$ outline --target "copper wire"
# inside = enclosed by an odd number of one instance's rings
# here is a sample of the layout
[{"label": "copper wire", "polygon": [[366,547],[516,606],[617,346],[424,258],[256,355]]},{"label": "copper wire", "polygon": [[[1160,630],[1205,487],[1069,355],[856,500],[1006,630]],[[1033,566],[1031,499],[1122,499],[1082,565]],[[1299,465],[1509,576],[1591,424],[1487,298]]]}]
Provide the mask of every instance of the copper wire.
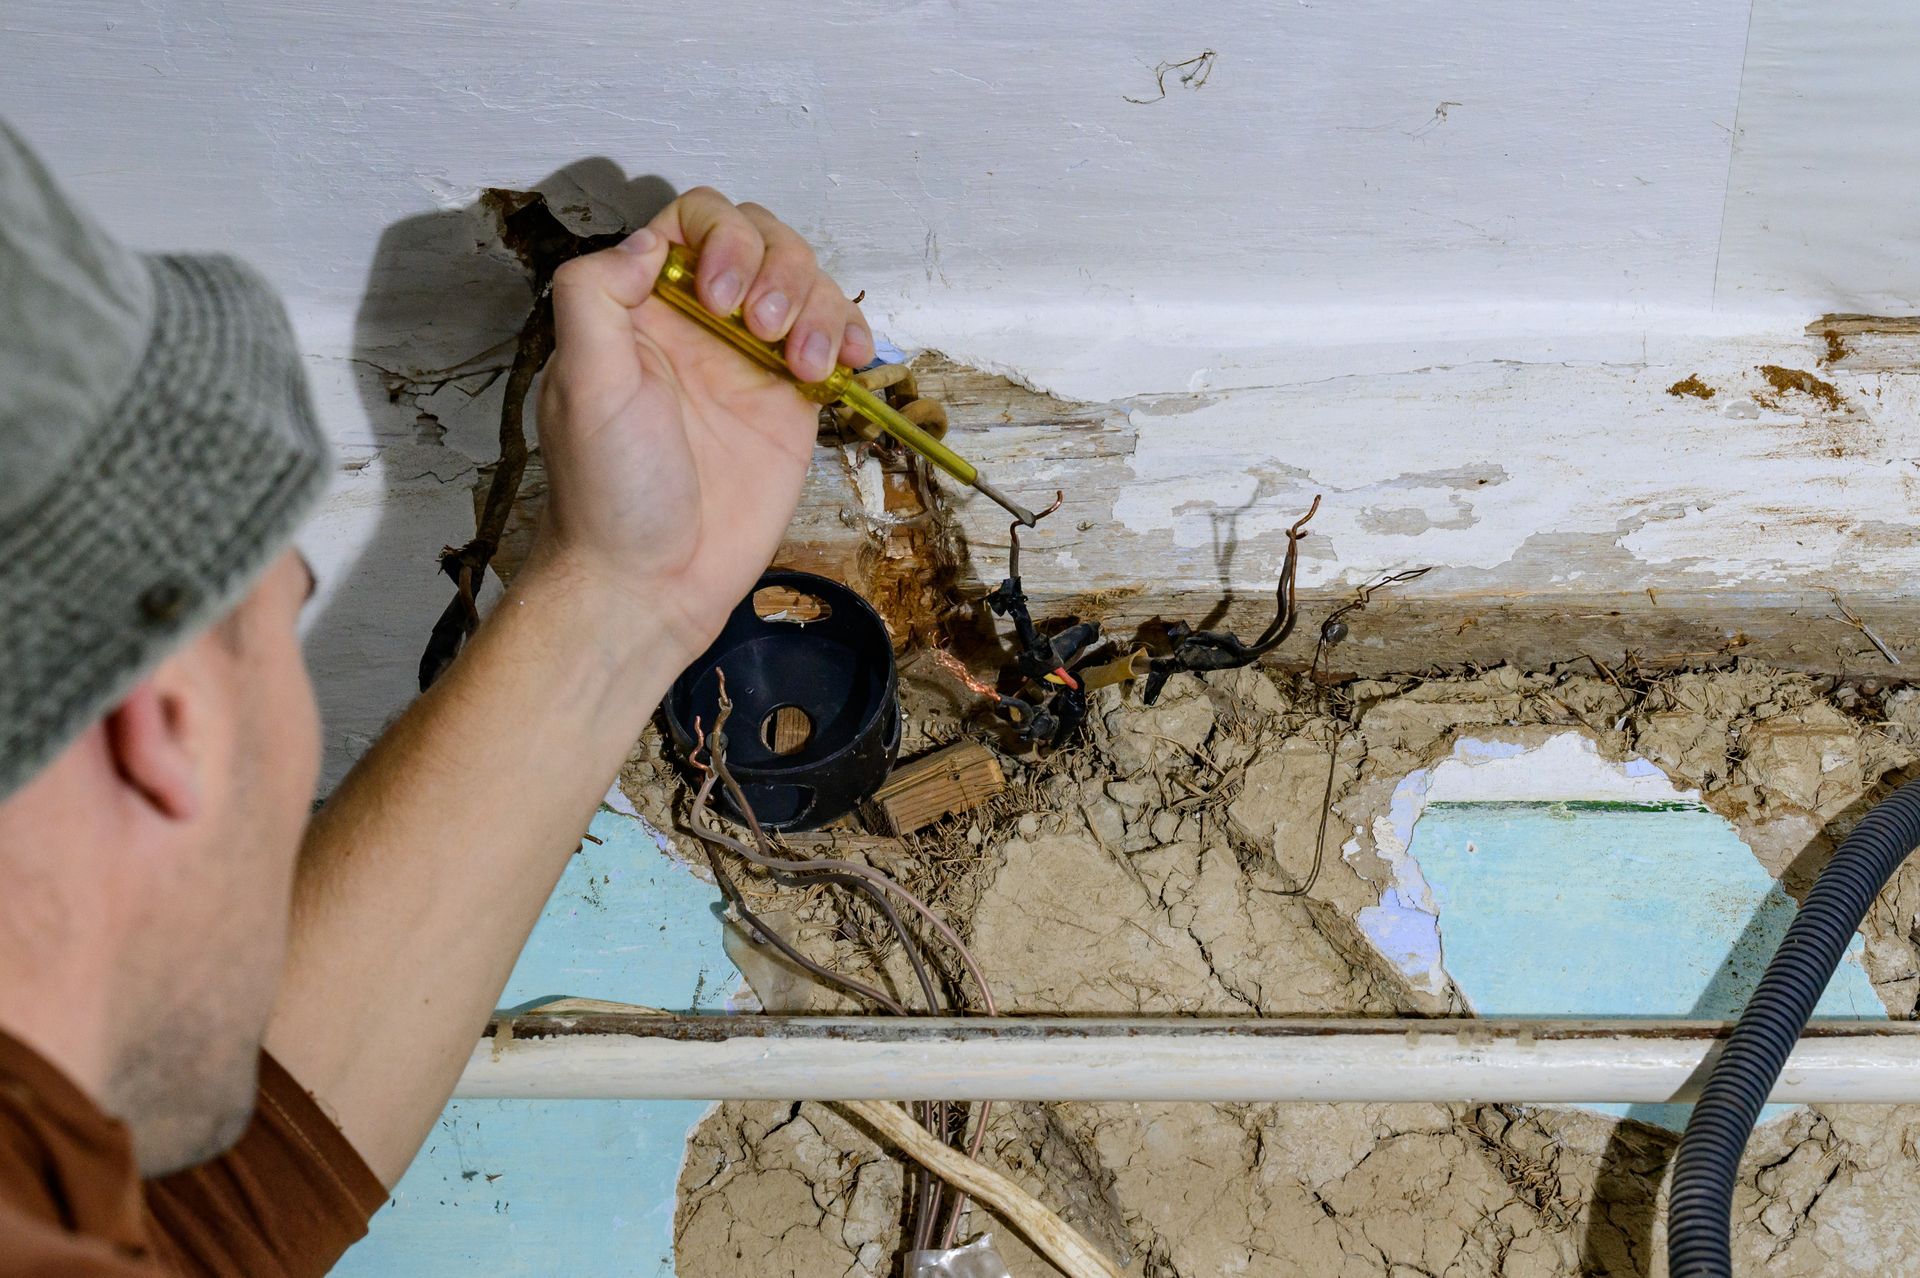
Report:
[{"label": "copper wire", "polygon": [[997,700],[999,695],[995,688],[973,676],[964,664],[948,650],[939,648],[931,649],[931,655],[934,661],[954,676],[967,688],[980,696]]},{"label": "copper wire", "polygon": [[[1019,566],[1020,548],[1019,533],[1022,523],[1016,520],[1009,525],[1009,537],[1010,543],[1008,577],[1017,581],[1020,577]],[[1064,503],[1064,490],[1056,490],[1056,498],[1049,506],[1035,514],[1033,526],[1059,510]]]}]

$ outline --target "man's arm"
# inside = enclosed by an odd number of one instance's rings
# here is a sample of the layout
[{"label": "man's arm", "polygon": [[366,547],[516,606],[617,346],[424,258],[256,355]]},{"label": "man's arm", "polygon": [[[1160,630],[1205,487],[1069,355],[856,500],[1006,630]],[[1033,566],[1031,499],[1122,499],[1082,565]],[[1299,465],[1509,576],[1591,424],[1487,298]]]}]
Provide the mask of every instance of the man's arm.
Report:
[{"label": "man's arm", "polygon": [[567,264],[555,279],[556,351],[542,392],[539,435],[551,496],[533,554],[467,650],[356,767],[311,825],[296,886],[288,965],[266,1046],[338,1118],[343,1132],[386,1184],[397,1182],[444,1105],[525,940],[612,778],[673,677],[705,647],[778,547],[811,456],[816,411],[792,390],[648,295],[671,240],[700,250],[700,295],[718,313],[743,303],[755,332],[789,340],[790,362],[802,377],[818,380],[836,358],[859,364],[873,357],[867,326],[794,233],[762,210],[701,189],[685,195],[625,245]]}]

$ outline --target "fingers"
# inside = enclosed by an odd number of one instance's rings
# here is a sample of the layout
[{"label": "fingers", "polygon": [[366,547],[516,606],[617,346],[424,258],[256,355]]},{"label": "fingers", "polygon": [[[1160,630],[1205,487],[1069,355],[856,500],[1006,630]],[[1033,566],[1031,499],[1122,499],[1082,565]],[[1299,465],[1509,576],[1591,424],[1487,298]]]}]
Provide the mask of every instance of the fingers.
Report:
[{"label": "fingers", "polygon": [[744,310],[750,329],[765,340],[776,341],[787,336],[819,273],[814,253],[798,234],[759,204],[742,203],[738,210],[761,235],[766,248],[760,272],[748,292]]},{"label": "fingers", "polygon": [[678,198],[654,220],[653,229],[696,250],[700,259],[695,283],[702,302],[718,315],[742,308],[749,330],[769,342],[785,339],[788,365],[802,380],[819,381],[830,375],[836,361],[860,367],[873,359],[872,333],[864,317],[820,269],[813,252],[800,235],[759,204],[747,203],[736,206],[713,188],[697,187]]},{"label": "fingers", "polygon": [[729,199],[709,187],[697,187],[680,196],[655,218],[653,228],[697,251],[696,293],[709,310],[718,315],[727,315],[740,305],[761,268],[765,246],[762,234]]},{"label": "fingers", "polygon": [[553,296],[556,354],[563,364],[589,368],[624,368],[632,363],[634,342],[631,311],[647,299],[664,263],[669,242],[654,230],[641,228],[616,247],[572,259],[560,266],[553,277]]},{"label": "fingers", "polygon": [[835,357],[844,342],[848,304],[832,281],[820,276],[808,294],[793,325],[786,347],[789,366],[797,376],[810,381],[821,380],[831,374]]},{"label": "fingers", "polygon": [[844,337],[838,357],[839,361],[857,369],[863,368],[875,360],[877,352],[871,329],[863,313],[857,305],[848,303],[849,315]]}]

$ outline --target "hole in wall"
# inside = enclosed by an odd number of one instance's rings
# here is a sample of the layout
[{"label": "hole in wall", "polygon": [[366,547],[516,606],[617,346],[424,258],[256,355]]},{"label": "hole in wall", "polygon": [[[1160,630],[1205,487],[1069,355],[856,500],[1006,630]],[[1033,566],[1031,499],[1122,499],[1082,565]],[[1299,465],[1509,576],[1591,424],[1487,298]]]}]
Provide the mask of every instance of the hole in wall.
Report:
[{"label": "hole in wall", "polygon": [[811,741],[814,731],[813,719],[800,706],[786,705],[777,708],[766,715],[761,722],[760,731],[763,744],[775,755],[788,756],[798,753]]},{"label": "hole in wall", "polygon": [[[1583,733],[1567,732],[1530,744],[1462,738],[1447,757],[1402,779],[1377,842],[1393,876],[1378,905],[1364,908],[1358,921],[1376,946],[1411,977],[1437,990],[1450,980],[1476,1015],[1730,1019],[1743,1008],[1795,913],[1795,905],[1728,821],[1646,759],[1608,760]],[[1856,933],[1814,1016],[1884,1018],[1888,1015],[1864,968],[1864,942]],[[1680,1130],[1689,1106],[1652,1104],[1582,1106]]]},{"label": "hole in wall", "polygon": [[801,624],[824,620],[831,616],[831,607],[823,600],[810,594],[787,587],[769,586],[757,591],[753,597],[755,612],[762,620],[791,622]]}]

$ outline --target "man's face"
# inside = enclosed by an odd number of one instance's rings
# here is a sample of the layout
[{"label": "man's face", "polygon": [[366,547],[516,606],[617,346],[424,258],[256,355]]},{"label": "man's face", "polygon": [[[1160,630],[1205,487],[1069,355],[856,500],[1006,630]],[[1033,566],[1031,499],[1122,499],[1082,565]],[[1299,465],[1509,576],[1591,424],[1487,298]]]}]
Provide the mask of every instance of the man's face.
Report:
[{"label": "man's face", "polygon": [[208,771],[204,806],[185,832],[181,852],[168,860],[153,894],[149,979],[140,983],[143,1008],[127,1010],[142,1020],[158,1016],[114,1087],[120,1111],[133,1118],[143,1171],[149,1175],[202,1161],[228,1146],[244,1126],[254,1099],[258,1050],[284,963],[293,874],[317,779],[320,753],[319,715],[299,643],[297,621],[313,581],[303,561],[291,551],[280,558],[227,618],[184,651],[199,701],[200,738]]}]

